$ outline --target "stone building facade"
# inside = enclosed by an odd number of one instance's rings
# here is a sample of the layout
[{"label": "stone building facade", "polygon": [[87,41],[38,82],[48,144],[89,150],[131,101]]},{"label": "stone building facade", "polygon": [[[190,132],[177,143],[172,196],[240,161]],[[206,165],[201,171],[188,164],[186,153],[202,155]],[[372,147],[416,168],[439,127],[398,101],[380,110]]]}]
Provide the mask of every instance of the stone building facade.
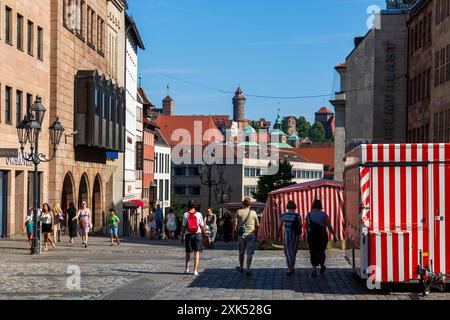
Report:
[{"label": "stone building facade", "polygon": [[[0,132],[1,136],[0,149],[0,237],[9,237],[23,235],[24,219],[28,210],[32,206],[33,196],[32,190],[33,182],[33,165],[24,161],[19,152],[19,145],[16,126],[22,120],[28,109],[39,95],[42,99],[42,103],[47,109],[39,142],[39,151],[50,156],[48,129],[55,119],[55,115],[50,112],[51,101],[50,96],[50,81],[51,29],[49,13],[51,9],[51,0],[32,2],[25,0],[0,0]],[[40,202],[49,200],[49,185],[43,182],[49,180],[49,165],[44,163],[39,166],[41,187]],[[58,156],[62,155],[58,150]]]},{"label": "stone building facade", "polygon": [[[111,206],[120,211],[122,204],[123,187],[118,180],[119,175],[123,185],[123,164],[125,111],[124,73],[123,69],[124,61],[124,3],[120,1],[84,1],[52,0],[50,13],[51,29],[50,118],[58,116],[66,131],[66,143],[62,144],[55,160],[50,163],[49,190],[49,202],[61,201],[64,210],[72,200],[79,207],[84,200],[91,209],[94,232],[104,228],[106,212]],[[117,41],[122,43],[121,53],[117,58],[117,71],[110,66],[111,51],[108,36],[112,23],[122,36]],[[113,12],[116,17],[111,21]],[[115,161],[108,160],[116,157]]]},{"label": "stone building facade", "polygon": [[[355,38],[355,48],[346,59],[345,78],[345,91],[341,90],[340,95],[345,94],[345,152],[349,151],[362,142],[383,143],[402,143],[406,141],[406,123],[407,67],[407,9],[392,9],[382,11],[379,17],[380,25],[379,29],[372,28],[364,37]],[[341,123],[342,118],[335,121]],[[342,150],[335,149],[342,154]]]},{"label": "stone building facade", "polygon": [[409,34],[408,49],[409,64],[408,109],[408,142],[450,142],[450,14],[450,0],[420,0],[410,11],[408,25]]}]

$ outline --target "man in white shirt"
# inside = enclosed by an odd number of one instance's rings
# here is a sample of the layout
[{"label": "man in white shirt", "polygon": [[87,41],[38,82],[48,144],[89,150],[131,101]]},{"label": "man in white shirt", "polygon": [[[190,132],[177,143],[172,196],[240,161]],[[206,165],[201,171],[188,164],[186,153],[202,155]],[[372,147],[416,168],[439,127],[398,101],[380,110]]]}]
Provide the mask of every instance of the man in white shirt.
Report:
[{"label": "man in white shirt", "polygon": [[191,253],[194,253],[194,275],[198,277],[198,271],[200,256],[202,249],[202,232],[205,233],[204,221],[201,213],[197,212],[197,201],[191,200],[188,205],[188,211],[184,213],[182,225],[182,239],[184,239],[186,249],[185,270],[185,274],[189,274],[189,267],[190,257]]}]

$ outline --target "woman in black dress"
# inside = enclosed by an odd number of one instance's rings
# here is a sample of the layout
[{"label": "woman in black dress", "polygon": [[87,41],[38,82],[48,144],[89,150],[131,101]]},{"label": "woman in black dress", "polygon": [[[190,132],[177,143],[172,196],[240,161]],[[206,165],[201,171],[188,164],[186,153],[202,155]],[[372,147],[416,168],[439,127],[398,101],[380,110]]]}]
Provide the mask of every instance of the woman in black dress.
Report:
[{"label": "woman in black dress", "polygon": [[67,211],[66,218],[66,226],[68,227],[69,231],[70,243],[73,243],[78,234],[77,231],[78,222],[77,217],[77,211],[73,202],[70,202],[69,207]]}]

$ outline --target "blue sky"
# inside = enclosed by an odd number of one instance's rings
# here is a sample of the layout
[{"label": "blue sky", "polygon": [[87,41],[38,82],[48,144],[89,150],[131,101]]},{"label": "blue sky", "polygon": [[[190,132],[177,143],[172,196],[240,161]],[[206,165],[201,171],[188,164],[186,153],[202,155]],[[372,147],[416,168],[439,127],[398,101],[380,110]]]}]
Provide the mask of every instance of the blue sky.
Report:
[{"label": "blue sky", "polygon": [[[167,93],[166,85],[170,83],[170,94],[175,101],[175,114],[232,114],[232,94],[220,92],[209,87],[234,92],[239,84],[246,94],[276,97],[291,97],[330,94],[338,88],[338,78],[333,67],[342,62],[353,48],[353,37],[367,33],[368,6],[375,5],[385,8],[385,0],[169,0],[129,0],[129,12],[137,23],[147,50],[140,52],[139,69],[143,85],[153,103],[159,106]],[[266,99],[247,97],[246,118],[254,119],[265,118],[274,122],[279,105],[282,115],[303,115],[312,120],[316,111],[325,103],[329,107],[328,98],[322,97],[296,100],[278,99]],[[191,82],[202,86],[195,86],[185,82]]]}]

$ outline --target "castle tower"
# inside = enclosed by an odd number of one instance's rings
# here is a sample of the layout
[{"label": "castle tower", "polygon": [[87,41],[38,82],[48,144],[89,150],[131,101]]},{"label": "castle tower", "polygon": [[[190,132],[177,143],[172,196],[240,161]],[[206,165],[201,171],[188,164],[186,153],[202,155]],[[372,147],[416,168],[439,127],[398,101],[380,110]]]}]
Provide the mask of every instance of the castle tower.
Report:
[{"label": "castle tower", "polygon": [[163,115],[174,115],[174,100],[168,95],[162,102]]},{"label": "castle tower", "polygon": [[233,99],[233,120],[237,122],[238,121],[244,121],[245,119],[245,105],[246,99],[241,88],[239,86],[238,88]]}]

